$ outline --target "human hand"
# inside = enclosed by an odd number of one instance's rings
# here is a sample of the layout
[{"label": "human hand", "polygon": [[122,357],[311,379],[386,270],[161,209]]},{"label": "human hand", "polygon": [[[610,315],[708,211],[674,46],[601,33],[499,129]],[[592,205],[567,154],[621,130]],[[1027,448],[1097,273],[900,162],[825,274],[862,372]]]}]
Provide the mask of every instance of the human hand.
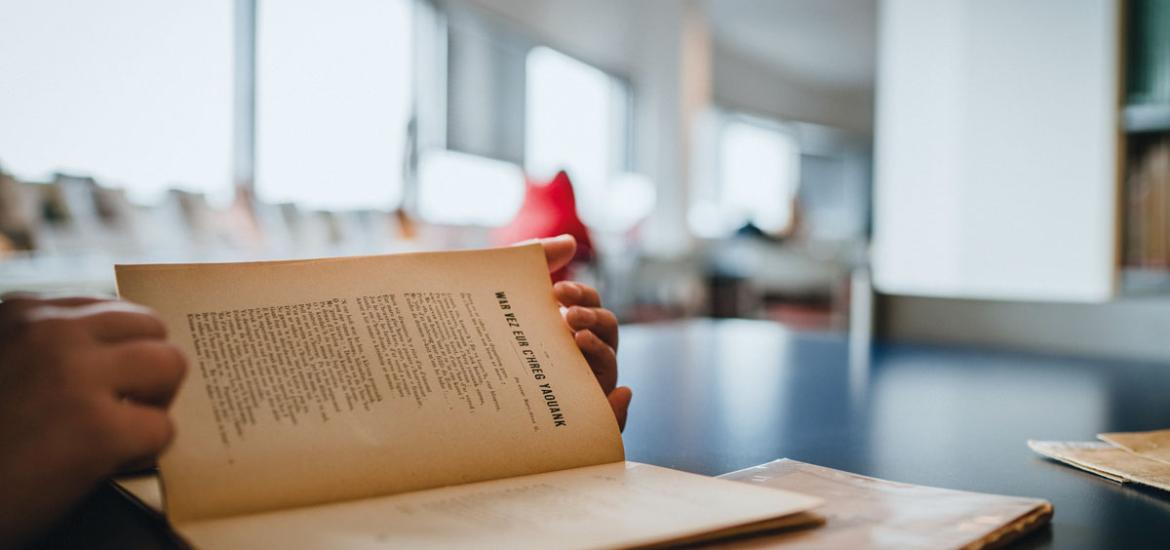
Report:
[{"label": "human hand", "polygon": [[[577,343],[608,399],[620,428],[624,428],[632,393],[630,387],[617,387],[618,371],[616,352],[618,345],[618,322],[616,316],[609,310],[602,307],[599,293],[592,286],[570,281],[563,281],[555,284],[553,288],[555,297],[563,307],[563,315]],[[556,272],[573,258],[576,246],[574,238],[568,234],[540,240],[546,254],[550,272]]]},{"label": "human hand", "polygon": [[0,547],[19,543],[49,525],[92,489],[93,485],[125,465],[148,461],[167,446],[174,433],[166,411],[185,373],[185,360],[177,347],[164,341],[166,327],[149,309],[125,302],[86,298],[42,299],[23,295],[0,301],[0,487]]}]

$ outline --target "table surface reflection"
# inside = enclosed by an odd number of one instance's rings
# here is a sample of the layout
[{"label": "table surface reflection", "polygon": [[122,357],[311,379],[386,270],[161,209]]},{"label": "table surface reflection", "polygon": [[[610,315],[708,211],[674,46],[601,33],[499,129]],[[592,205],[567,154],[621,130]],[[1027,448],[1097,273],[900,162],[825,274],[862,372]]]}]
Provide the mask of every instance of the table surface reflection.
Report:
[{"label": "table surface reflection", "polygon": [[891,480],[957,489],[1044,498],[1055,504],[1053,526],[1020,542],[1022,548],[1170,548],[1170,494],[1117,484],[1040,458],[1025,446],[1028,439],[1091,440],[1100,432],[1170,428],[1170,365],[1107,360],[1054,357],[971,349],[878,344],[867,357],[850,357],[845,335],[795,332],[762,321],[697,321],[623,328],[620,353],[623,384],[633,387],[635,395],[625,436],[628,459],[713,475],[784,457]]}]

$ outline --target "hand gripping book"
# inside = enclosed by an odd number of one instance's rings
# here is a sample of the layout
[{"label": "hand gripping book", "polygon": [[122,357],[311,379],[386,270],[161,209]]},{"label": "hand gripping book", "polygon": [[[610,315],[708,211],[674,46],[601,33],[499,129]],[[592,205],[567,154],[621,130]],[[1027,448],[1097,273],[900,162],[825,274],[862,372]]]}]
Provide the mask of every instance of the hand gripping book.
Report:
[{"label": "hand gripping book", "polygon": [[805,523],[820,499],[625,461],[620,432],[607,401],[559,313],[540,245],[485,250],[249,263],[125,265],[115,267],[120,296],[156,309],[189,361],[188,376],[171,409],[178,435],[159,463],[167,518],[181,536],[198,548],[442,548],[446,547],[605,548],[646,546]]}]

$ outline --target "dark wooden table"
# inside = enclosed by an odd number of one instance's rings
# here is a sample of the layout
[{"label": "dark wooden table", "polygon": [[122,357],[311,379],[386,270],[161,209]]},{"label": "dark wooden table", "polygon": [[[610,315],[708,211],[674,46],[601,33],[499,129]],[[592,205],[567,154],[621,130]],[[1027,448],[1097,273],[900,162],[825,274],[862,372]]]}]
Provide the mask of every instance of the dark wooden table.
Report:
[{"label": "dark wooden table", "polygon": [[866,369],[863,356],[850,359],[845,335],[790,332],[767,322],[730,320],[624,327],[620,352],[623,383],[635,389],[625,439],[628,459],[713,475],[784,457],[897,481],[965,490],[1044,498],[1055,504],[1052,527],[1020,541],[1019,548],[1170,548],[1170,494],[1121,485],[1042,459],[1027,448],[1026,439],[1092,440],[1098,432],[1170,428],[1170,365],[1039,356],[971,349],[893,345],[876,345]]},{"label": "dark wooden table", "polygon": [[[1089,440],[1102,431],[1170,428],[1170,365],[1039,356],[981,350],[878,344],[870,355],[850,357],[845,335],[791,332],[765,321],[701,321],[624,327],[620,352],[623,384],[632,386],[635,394],[625,437],[628,459],[705,474],[715,475],[784,457],[897,481],[958,489],[1045,498],[1053,502],[1056,512],[1052,526],[1017,543],[1022,548],[1170,548],[1170,495],[1121,485],[1039,458],[1026,448],[1026,439]],[[97,492],[51,535],[53,545],[102,548],[173,547],[150,519],[105,488]]]}]

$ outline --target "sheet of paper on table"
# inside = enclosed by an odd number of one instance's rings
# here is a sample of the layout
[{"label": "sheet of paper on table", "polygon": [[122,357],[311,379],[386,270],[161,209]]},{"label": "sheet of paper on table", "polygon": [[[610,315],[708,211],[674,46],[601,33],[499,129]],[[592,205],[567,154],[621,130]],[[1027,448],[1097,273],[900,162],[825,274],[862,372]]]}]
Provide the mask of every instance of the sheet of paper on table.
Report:
[{"label": "sheet of paper on table", "polygon": [[722,478],[812,495],[825,499],[825,504],[816,512],[826,518],[826,526],[817,529],[743,539],[729,546],[735,548],[823,549],[828,548],[874,549],[889,548],[951,548],[978,549],[999,546],[1045,524],[1054,512],[1051,504],[1045,500],[960,491],[892,482],[786,459],[782,459],[758,466],[726,474]]},{"label": "sheet of paper on table", "polygon": [[1170,430],[1160,430],[1156,431],[1136,432],[1119,432],[1098,434],[1098,438],[1135,454],[1170,465]]},{"label": "sheet of paper on table", "polygon": [[1086,442],[1028,441],[1029,447],[1039,454],[1119,483],[1137,483],[1170,492],[1170,430],[1148,432],[1108,433],[1097,435],[1102,441]]}]

